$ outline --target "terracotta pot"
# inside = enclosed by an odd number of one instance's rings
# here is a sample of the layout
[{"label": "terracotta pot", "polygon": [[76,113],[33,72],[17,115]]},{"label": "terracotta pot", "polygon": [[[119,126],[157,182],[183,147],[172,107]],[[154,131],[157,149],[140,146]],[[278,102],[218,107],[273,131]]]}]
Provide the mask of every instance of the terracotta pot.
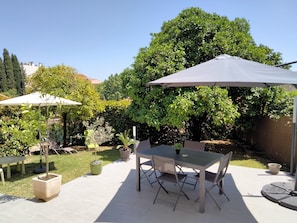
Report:
[{"label": "terracotta pot", "polygon": [[131,151],[130,150],[126,150],[120,149],[121,160],[122,159],[124,161],[126,161],[130,159],[130,155]]}]

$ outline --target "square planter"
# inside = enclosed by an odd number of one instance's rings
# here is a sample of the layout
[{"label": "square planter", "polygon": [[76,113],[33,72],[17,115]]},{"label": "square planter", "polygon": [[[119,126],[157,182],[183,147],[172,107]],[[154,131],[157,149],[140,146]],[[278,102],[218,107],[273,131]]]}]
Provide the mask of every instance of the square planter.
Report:
[{"label": "square planter", "polygon": [[33,191],[36,198],[45,201],[47,201],[59,195],[62,182],[62,175],[55,174],[51,173],[49,173],[49,175],[50,179],[47,180],[41,179],[47,175],[45,174],[41,175],[32,179],[33,185]]}]

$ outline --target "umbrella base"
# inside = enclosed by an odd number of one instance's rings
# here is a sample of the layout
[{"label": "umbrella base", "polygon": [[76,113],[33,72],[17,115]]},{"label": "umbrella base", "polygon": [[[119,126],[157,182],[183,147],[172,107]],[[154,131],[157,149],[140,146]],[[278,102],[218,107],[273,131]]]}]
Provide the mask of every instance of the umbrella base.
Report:
[{"label": "umbrella base", "polygon": [[37,166],[39,167],[35,167],[33,171],[33,173],[39,174],[40,173],[45,173],[46,171],[46,167],[44,166]]},{"label": "umbrella base", "polygon": [[279,204],[284,207],[294,210],[297,210],[297,191],[294,191],[293,183],[291,182],[276,182],[274,183],[268,184],[263,187],[261,192],[263,196],[270,200]]}]

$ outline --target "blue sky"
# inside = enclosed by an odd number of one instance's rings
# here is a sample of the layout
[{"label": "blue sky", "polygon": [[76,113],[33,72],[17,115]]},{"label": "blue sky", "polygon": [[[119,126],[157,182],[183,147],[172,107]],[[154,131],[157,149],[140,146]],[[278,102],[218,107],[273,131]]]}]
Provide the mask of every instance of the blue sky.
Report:
[{"label": "blue sky", "polygon": [[[1,30],[0,46],[1,56],[4,48],[17,56],[20,62],[28,62],[32,61],[36,64],[41,63],[46,66],[54,66],[62,64],[75,68],[78,72],[102,81],[112,74],[119,73],[132,64],[140,48],[148,46],[151,39],[150,33],[155,33],[159,32],[163,22],[173,19],[184,9],[191,7],[198,7],[206,12],[226,16],[231,20],[237,17],[247,19],[251,27],[251,34],[257,44],[263,44],[282,54],[283,62],[297,61],[297,31],[296,27],[297,15],[297,0],[179,0],[42,0],[12,0],[6,1],[2,0],[0,12]],[[290,69],[297,71],[297,64]]]}]

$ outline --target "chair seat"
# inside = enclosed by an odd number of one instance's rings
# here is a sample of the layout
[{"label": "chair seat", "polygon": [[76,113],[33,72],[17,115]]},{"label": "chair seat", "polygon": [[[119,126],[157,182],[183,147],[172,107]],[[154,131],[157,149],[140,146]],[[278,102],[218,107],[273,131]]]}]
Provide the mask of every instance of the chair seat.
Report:
[{"label": "chair seat", "polygon": [[[217,173],[209,172],[210,171],[205,171],[205,179],[206,181],[210,181],[213,182],[215,180]],[[200,173],[199,172],[198,174],[194,176],[197,178],[201,177],[200,176]]]},{"label": "chair seat", "polygon": [[140,165],[151,166],[152,166],[152,161],[151,160],[147,160],[147,161],[140,163]]},{"label": "chair seat", "polygon": [[178,191],[174,192],[178,195],[173,208],[173,212],[175,209],[179,200],[180,196],[183,195],[189,200],[189,199],[188,195],[184,192],[183,187],[187,178],[187,175],[182,173],[177,173],[176,170],[176,164],[174,159],[163,157],[157,156],[153,156],[152,159],[153,167],[156,179],[159,185],[159,188],[155,196],[154,203],[153,201],[154,205],[156,201],[161,188],[168,194],[169,192],[162,183],[167,182],[172,183],[177,186],[178,186]]},{"label": "chair seat", "polygon": [[[163,173],[157,178],[160,180],[168,181],[174,183],[176,183],[176,179],[175,175],[167,173]],[[181,181],[186,177],[188,176],[186,174],[182,174],[178,173],[177,176],[178,180]]]}]

